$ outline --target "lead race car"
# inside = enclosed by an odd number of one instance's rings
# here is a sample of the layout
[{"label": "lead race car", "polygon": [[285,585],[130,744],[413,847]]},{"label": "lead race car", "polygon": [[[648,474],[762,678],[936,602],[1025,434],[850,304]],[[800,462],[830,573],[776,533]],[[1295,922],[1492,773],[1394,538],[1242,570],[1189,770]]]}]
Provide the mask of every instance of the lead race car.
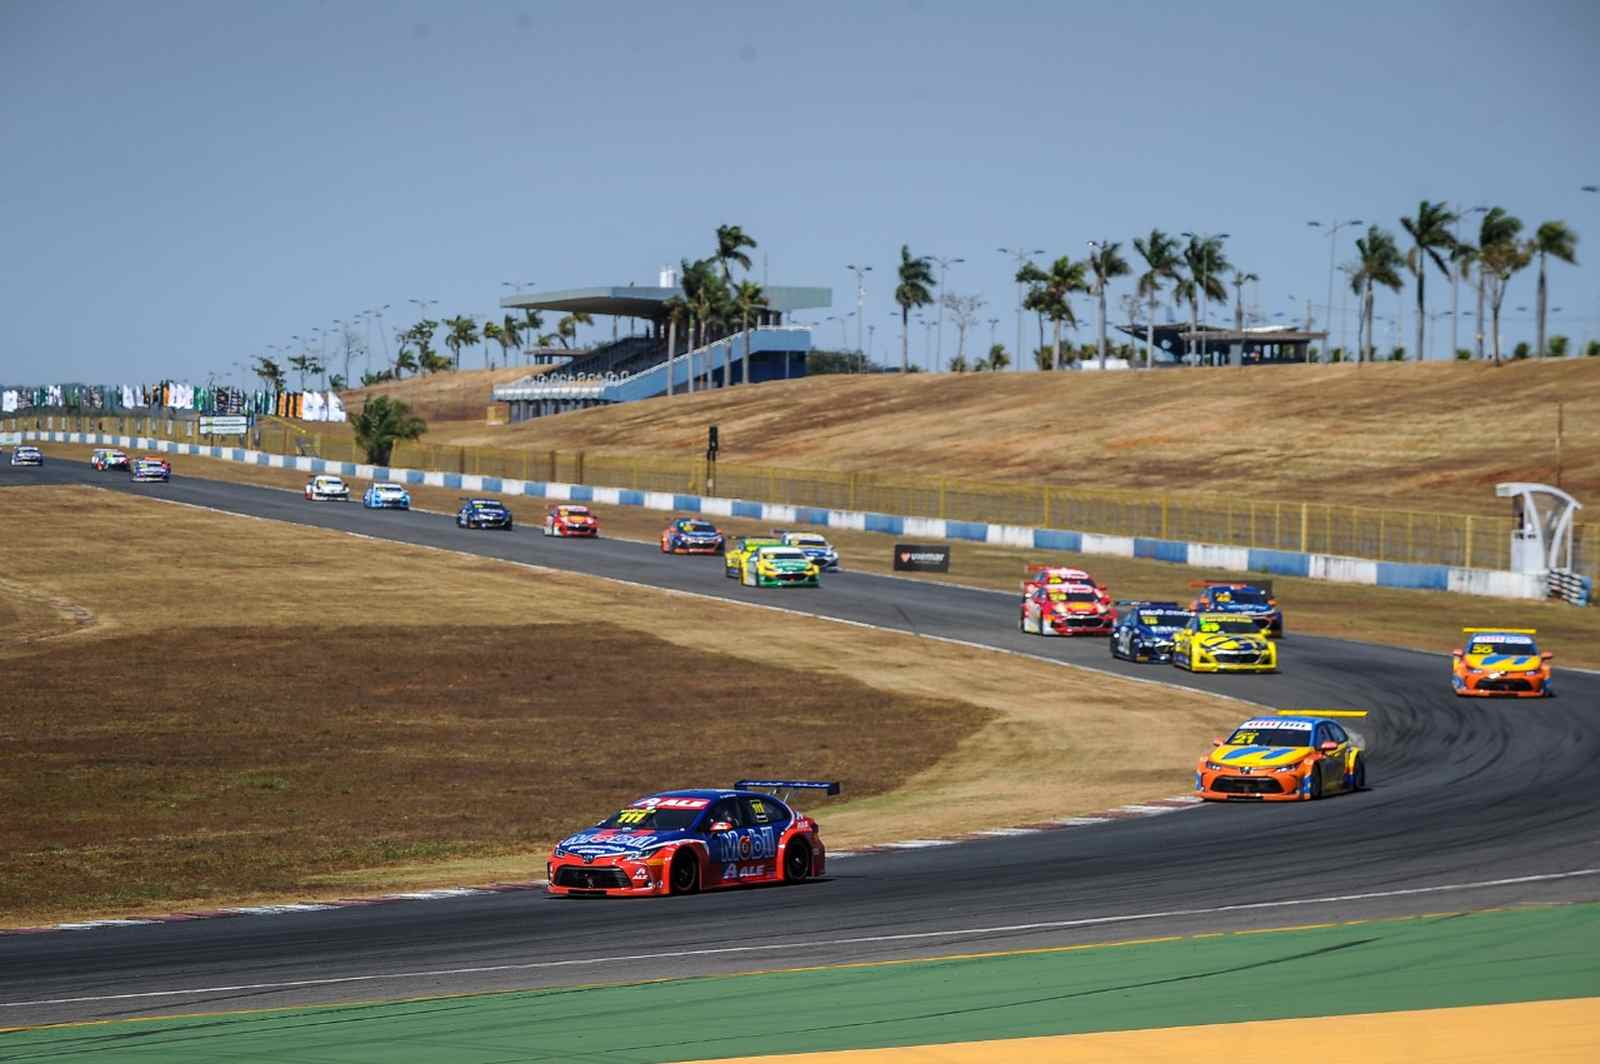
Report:
[{"label": "lead race car", "polygon": [[1535,638],[1536,629],[1486,628],[1463,628],[1464,645],[1452,653],[1452,687],[1459,697],[1516,697],[1521,698],[1554,697],[1550,664],[1553,654],[1539,651]]},{"label": "lead race car", "polygon": [[129,479],[134,482],[169,482],[171,475],[171,464],[164,459],[153,455],[145,455],[133,460],[129,467]]},{"label": "lead race car", "polygon": [[757,548],[746,558],[740,577],[742,585],[754,587],[773,587],[794,586],[815,588],[820,586],[820,567],[797,548],[781,546],[762,546]]},{"label": "lead race car", "polygon": [[1194,780],[1195,792],[1204,800],[1296,801],[1317,799],[1329,794],[1364,790],[1367,780],[1365,748],[1360,736],[1346,731],[1337,718],[1366,718],[1365,710],[1279,710],[1277,716],[1252,718],[1239,725],[1228,739],[1214,741],[1214,749],[1198,762]]},{"label": "lead race car", "polygon": [[732,788],[664,791],[638,799],[593,827],[565,837],[553,849],[547,862],[547,891],[554,895],[641,896],[676,894],[770,883],[796,883],[825,874],[826,854],[817,822],[787,804],[788,791],[809,790],[838,795],[838,782],[803,780],[740,780]]},{"label": "lead race car", "polygon": [[1191,604],[1191,609],[1196,612],[1233,613],[1251,617],[1259,623],[1264,635],[1280,640],[1284,633],[1284,619],[1282,610],[1274,596],[1271,581],[1248,582],[1199,581],[1190,584],[1191,588],[1200,589],[1200,594]]},{"label": "lead race car", "polygon": [[339,476],[320,474],[308,478],[304,490],[304,498],[309,501],[348,501],[350,497],[350,488]]}]

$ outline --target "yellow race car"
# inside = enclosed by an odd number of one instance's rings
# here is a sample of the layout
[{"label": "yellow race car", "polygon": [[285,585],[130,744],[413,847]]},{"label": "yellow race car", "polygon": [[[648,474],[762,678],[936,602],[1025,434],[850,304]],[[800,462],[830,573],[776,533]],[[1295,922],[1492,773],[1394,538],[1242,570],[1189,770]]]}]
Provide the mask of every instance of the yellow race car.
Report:
[{"label": "yellow race car", "polygon": [[731,540],[724,553],[725,567],[725,576],[729,578],[740,578],[749,560],[763,546],[785,546],[783,539],[771,537],[743,537]]},{"label": "yellow race car", "polygon": [[1196,672],[1276,672],[1278,663],[1276,644],[1263,634],[1259,621],[1251,617],[1234,613],[1197,613],[1175,633],[1171,659],[1174,666]]}]

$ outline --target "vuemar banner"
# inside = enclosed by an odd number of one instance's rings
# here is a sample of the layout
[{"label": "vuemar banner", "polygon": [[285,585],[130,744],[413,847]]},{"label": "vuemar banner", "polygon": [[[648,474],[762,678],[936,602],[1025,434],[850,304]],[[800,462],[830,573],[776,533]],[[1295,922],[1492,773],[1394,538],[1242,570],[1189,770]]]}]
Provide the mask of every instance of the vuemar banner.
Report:
[{"label": "vuemar banner", "polygon": [[950,564],[950,546],[941,544],[895,544],[893,560],[893,568],[898,571],[941,572],[948,572]]}]

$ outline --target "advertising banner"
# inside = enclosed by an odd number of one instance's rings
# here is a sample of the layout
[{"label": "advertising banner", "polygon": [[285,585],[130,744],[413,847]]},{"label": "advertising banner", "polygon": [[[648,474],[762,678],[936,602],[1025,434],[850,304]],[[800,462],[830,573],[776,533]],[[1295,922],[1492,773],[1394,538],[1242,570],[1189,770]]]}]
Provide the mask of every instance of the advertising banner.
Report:
[{"label": "advertising banner", "polygon": [[203,434],[243,435],[247,432],[249,421],[247,416],[208,416],[202,415],[199,419],[199,431]]},{"label": "advertising banner", "polygon": [[895,544],[893,559],[893,570],[900,571],[948,572],[950,561],[950,546],[941,544]]}]

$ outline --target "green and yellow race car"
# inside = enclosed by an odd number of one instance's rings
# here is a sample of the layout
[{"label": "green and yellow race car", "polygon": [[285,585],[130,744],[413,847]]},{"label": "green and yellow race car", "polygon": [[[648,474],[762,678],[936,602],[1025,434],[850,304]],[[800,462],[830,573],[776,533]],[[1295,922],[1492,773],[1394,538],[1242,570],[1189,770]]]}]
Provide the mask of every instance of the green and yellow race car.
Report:
[{"label": "green and yellow race car", "polygon": [[1276,672],[1278,666],[1276,644],[1263,634],[1260,621],[1254,617],[1233,613],[1196,613],[1174,635],[1171,659],[1174,666],[1196,672]]},{"label": "green and yellow race car", "polygon": [[746,586],[759,587],[783,587],[787,586],[820,587],[820,566],[797,548],[785,546],[759,546],[745,560],[741,575],[741,583]]},{"label": "green and yellow race car", "polygon": [[725,567],[725,576],[729,578],[740,578],[747,562],[757,549],[766,546],[781,546],[785,545],[782,539],[767,537],[743,537],[730,540],[724,553]]}]

